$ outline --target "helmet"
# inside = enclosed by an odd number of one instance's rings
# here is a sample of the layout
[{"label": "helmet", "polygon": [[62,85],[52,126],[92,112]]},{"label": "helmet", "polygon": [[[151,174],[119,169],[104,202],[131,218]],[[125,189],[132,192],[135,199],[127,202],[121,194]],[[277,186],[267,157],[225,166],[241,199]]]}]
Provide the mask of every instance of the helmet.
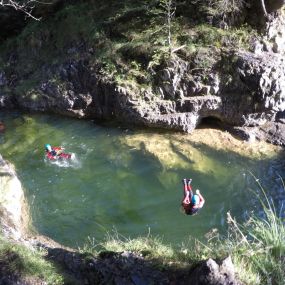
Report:
[{"label": "helmet", "polygon": [[52,151],[52,148],[50,144],[45,144],[45,147],[46,151]]},{"label": "helmet", "polygon": [[194,196],[193,194],[192,200],[193,201],[191,201],[193,205],[195,205],[199,204],[200,200],[199,196],[195,194]]}]

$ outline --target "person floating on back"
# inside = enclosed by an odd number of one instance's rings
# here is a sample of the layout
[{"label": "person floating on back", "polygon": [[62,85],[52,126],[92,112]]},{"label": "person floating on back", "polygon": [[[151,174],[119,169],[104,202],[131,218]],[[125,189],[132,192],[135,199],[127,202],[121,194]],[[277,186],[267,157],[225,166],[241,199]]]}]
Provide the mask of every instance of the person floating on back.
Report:
[{"label": "person floating on back", "polygon": [[200,192],[197,188],[196,193],[197,194],[193,194],[192,188],[191,185],[192,179],[183,179],[184,191],[184,198],[182,202],[182,206],[184,210],[185,214],[189,215],[193,215],[197,213],[203,206],[205,202],[205,200],[200,193]]},{"label": "person floating on back", "polygon": [[46,157],[51,160],[62,159],[71,159],[73,155],[71,155],[73,154],[63,153],[64,148],[60,147],[53,147],[49,144],[46,144],[45,147],[46,153]]}]

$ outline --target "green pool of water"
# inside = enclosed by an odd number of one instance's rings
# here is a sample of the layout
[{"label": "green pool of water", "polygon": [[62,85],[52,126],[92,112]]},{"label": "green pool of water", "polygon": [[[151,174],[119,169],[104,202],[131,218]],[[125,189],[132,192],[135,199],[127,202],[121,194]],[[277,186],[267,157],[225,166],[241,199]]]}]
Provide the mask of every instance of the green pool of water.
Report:
[{"label": "green pool of water", "polygon": [[[232,215],[242,220],[249,211],[258,209],[255,195],[248,189],[258,192],[258,186],[248,171],[253,172],[260,180],[267,190],[268,195],[276,202],[277,208],[281,210],[284,193],[279,176],[285,176],[283,153],[268,146],[247,147],[239,153],[236,146],[232,146],[229,138],[220,138],[209,130],[199,130],[199,137],[182,134],[160,133],[154,131],[131,130],[115,127],[98,125],[93,122],[46,115],[25,115],[18,113],[1,113],[0,118],[6,125],[6,132],[0,135],[0,154],[15,165],[19,177],[25,189],[30,208],[34,228],[40,233],[48,236],[65,245],[76,247],[82,246],[89,236],[99,241],[103,239],[108,231],[115,229],[124,237],[134,237],[150,233],[161,236],[165,242],[180,243],[190,236],[201,238],[213,227],[223,230],[226,228],[226,212],[231,211]],[[182,177],[192,177],[194,190],[199,188],[206,200],[205,206],[198,215],[192,217],[183,215],[180,210],[180,204],[182,197]],[[75,153],[76,159],[70,164],[54,164],[45,159],[44,146],[47,142],[55,146],[64,146],[66,151]],[[208,143],[212,140],[215,147]]]}]

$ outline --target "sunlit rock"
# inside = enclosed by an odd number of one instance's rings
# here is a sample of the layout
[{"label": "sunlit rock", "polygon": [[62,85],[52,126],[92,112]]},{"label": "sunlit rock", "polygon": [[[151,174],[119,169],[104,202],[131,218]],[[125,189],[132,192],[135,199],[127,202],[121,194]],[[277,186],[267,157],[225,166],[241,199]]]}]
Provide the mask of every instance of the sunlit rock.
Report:
[{"label": "sunlit rock", "polygon": [[3,160],[2,156],[0,154],[0,222],[4,233],[9,235],[16,239],[20,238],[26,226],[27,219],[26,212],[27,211],[24,197],[24,193],[20,182],[16,175],[14,170],[12,166]]}]

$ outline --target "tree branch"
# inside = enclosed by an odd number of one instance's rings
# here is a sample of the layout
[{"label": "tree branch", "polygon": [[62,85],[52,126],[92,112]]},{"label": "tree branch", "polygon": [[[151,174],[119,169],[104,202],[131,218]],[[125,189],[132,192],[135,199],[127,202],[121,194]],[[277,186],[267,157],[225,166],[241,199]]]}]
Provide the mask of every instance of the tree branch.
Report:
[{"label": "tree branch", "polygon": [[0,6],[5,7],[10,7],[18,11],[20,11],[27,15],[29,17],[35,20],[39,21],[41,19],[32,15],[32,11],[35,6],[36,3],[47,4],[49,3],[46,3],[40,2],[36,0],[28,0],[20,2],[12,0],[0,0]]},{"label": "tree branch", "polygon": [[265,16],[267,17],[268,15],[264,1],[265,0],[259,0],[261,1],[261,5]]}]

